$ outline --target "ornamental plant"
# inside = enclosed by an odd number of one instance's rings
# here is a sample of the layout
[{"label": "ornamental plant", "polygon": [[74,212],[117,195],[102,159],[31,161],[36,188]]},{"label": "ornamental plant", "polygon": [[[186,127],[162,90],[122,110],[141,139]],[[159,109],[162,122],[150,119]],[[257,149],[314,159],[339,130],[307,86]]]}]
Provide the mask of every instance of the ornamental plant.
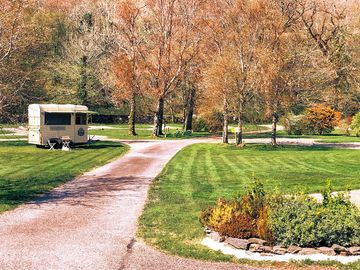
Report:
[{"label": "ornamental plant", "polygon": [[302,247],[309,247],[330,246],[334,244],[338,244],[346,247],[359,245],[360,241],[360,210],[350,202],[348,197],[343,194],[332,195],[328,188],[324,194],[323,192],[324,199],[322,203],[317,202],[314,198],[304,194],[278,197],[269,201],[270,205],[270,211],[268,223],[269,228],[274,238],[274,243],[285,246],[296,245]]},{"label": "ornamental plant", "polygon": [[360,136],[360,112],[358,112],[353,118],[351,124],[350,129],[351,127],[352,132],[358,137]]},{"label": "ornamental plant", "polygon": [[317,105],[308,109],[307,108],[305,115],[302,120],[304,128],[306,133],[312,134],[316,134],[323,135],[321,134],[331,133],[340,122],[341,118],[341,113],[334,110],[330,107],[323,105]]},{"label": "ornamental plant", "polygon": [[271,236],[268,230],[267,222],[268,218],[268,208],[266,205],[266,194],[263,185],[259,182],[256,181],[251,188],[248,189],[244,195],[241,195],[232,200],[219,199],[216,205],[209,208],[200,214],[200,222],[204,225],[218,232],[222,235],[239,238],[245,238],[258,237],[263,239],[270,240]]},{"label": "ornamental plant", "polygon": [[252,187],[245,192],[245,194],[236,197],[232,200],[219,199],[216,205],[209,208],[201,213],[200,219],[201,223],[224,236],[246,239],[253,237],[260,238],[277,245],[287,246],[294,245],[302,247],[309,247],[330,246],[334,244],[338,244],[347,247],[360,245],[360,210],[350,202],[349,197],[344,193],[333,194],[332,189],[331,182],[328,181],[322,193],[323,197],[323,201],[319,202],[310,196],[303,193],[288,195],[266,193],[263,186],[260,182],[255,182]]}]

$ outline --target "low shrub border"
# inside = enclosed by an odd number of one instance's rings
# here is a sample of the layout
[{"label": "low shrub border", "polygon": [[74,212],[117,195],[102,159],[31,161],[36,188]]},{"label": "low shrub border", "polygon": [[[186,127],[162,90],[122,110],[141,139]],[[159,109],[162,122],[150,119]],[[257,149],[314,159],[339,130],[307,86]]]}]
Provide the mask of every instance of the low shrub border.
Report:
[{"label": "low shrub border", "polygon": [[288,254],[308,255],[321,254],[332,256],[355,256],[360,255],[360,210],[350,202],[349,198],[343,193],[333,195],[330,181],[323,190],[323,202],[318,202],[308,195],[302,194],[289,195],[269,194],[265,192],[262,184],[256,181],[253,186],[244,195],[238,196],[233,200],[219,199],[215,206],[210,207],[201,213],[200,222],[205,226],[208,237],[216,241],[224,242],[236,248],[258,253],[283,255]]}]

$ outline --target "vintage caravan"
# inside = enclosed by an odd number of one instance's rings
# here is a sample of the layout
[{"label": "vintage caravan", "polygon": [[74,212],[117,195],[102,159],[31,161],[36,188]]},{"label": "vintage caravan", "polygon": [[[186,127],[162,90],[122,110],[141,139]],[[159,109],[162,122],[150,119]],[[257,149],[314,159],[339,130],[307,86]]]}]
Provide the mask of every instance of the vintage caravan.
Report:
[{"label": "vintage caravan", "polygon": [[49,145],[50,142],[55,143],[60,147],[63,139],[66,138],[71,141],[72,144],[83,144],[88,142],[88,114],[91,113],[86,106],[66,104],[68,105],[46,104],[33,104],[28,106],[29,134],[29,143],[41,146]]}]

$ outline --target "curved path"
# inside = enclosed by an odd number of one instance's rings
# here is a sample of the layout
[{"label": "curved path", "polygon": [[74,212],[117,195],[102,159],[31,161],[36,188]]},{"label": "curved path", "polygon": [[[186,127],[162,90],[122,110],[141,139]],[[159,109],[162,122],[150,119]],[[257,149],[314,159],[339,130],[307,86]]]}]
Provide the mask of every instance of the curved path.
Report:
[{"label": "curved path", "polygon": [[0,269],[103,269],[236,269],[254,269],[230,264],[217,264],[191,260],[163,254],[134,239],[136,230],[137,220],[145,203],[149,184],[154,177],[159,174],[167,162],[182,148],[200,140],[189,140],[187,141],[146,141],[129,142],[131,150],[127,155],[105,166],[88,173],[54,190],[49,194],[31,203],[26,204],[14,210],[0,215]]}]

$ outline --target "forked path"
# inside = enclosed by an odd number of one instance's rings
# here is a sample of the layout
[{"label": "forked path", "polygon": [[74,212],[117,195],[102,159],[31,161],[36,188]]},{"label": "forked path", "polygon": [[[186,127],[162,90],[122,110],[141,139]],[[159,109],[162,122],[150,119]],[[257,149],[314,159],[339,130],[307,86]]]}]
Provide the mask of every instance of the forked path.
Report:
[{"label": "forked path", "polygon": [[26,204],[13,211],[0,215],[0,269],[99,269],[251,269],[237,265],[208,263],[165,255],[145,245],[134,240],[136,230],[137,220],[145,203],[149,184],[154,177],[159,174],[167,162],[182,148],[200,140],[190,140],[186,141],[147,141],[131,142],[131,151],[126,155],[110,164],[86,174],[54,190],[49,194],[34,202]]}]

